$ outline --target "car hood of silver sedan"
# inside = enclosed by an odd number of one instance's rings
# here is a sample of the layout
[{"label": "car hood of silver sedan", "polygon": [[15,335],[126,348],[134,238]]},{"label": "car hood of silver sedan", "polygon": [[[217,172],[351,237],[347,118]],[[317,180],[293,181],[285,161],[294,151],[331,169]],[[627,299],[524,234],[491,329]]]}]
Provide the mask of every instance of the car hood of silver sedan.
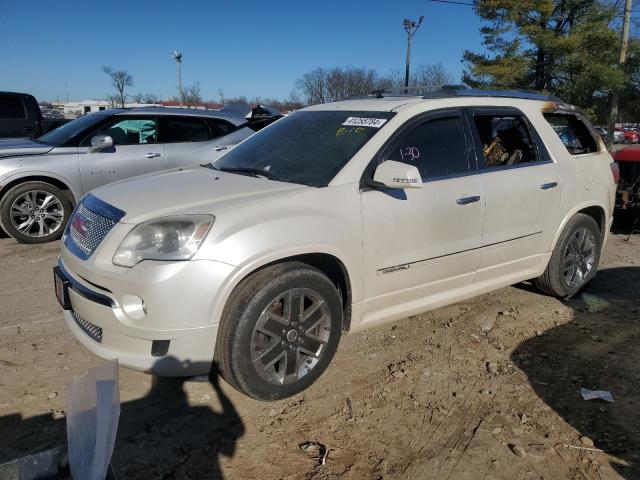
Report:
[{"label": "car hood of silver sedan", "polygon": [[29,155],[38,155],[45,154],[52,150],[53,146],[26,139],[0,139],[0,158],[7,157],[11,157]]},{"label": "car hood of silver sedan", "polygon": [[114,183],[94,190],[93,195],[126,213],[120,223],[138,223],[154,218],[171,215],[186,214],[215,214],[221,210],[243,203],[254,202],[277,195],[312,188],[307,186],[218,171],[203,167],[196,167],[187,169],[178,169],[136,177],[131,179]]}]

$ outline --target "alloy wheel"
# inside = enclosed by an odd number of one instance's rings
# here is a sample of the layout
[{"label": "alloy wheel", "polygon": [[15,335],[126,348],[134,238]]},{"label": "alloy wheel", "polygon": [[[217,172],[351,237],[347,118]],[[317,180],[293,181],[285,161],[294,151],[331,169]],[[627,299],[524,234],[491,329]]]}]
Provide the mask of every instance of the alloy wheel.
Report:
[{"label": "alloy wheel", "polygon": [[566,285],[571,288],[579,287],[583,285],[594,267],[596,256],[596,242],[593,232],[587,228],[581,228],[572,235],[565,250],[564,261],[564,277]]},{"label": "alloy wheel", "polygon": [[19,195],[10,206],[9,215],[11,223],[18,231],[24,235],[31,237],[44,237],[52,234],[62,227],[64,216],[64,208],[61,200],[49,192],[42,190],[30,190]]},{"label": "alloy wheel", "polygon": [[251,341],[251,359],[256,372],[265,380],[273,384],[280,385],[294,383],[310,372],[318,363],[323,354],[331,332],[331,320],[328,305],[318,292],[307,288],[296,288],[287,291],[272,300],[261,314],[254,328]]}]

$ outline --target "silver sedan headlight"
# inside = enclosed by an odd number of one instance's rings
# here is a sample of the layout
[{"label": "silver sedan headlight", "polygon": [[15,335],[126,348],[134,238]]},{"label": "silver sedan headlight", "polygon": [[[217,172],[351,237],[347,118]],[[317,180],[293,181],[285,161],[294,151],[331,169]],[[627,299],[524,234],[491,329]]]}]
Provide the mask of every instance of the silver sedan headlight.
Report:
[{"label": "silver sedan headlight", "polygon": [[211,227],[214,221],[214,217],[210,215],[185,215],[163,217],[143,222],[132,229],[122,241],[112,260],[115,265],[131,268],[143,260],[162,260],[167,261],[188,260],[196,253]]}]

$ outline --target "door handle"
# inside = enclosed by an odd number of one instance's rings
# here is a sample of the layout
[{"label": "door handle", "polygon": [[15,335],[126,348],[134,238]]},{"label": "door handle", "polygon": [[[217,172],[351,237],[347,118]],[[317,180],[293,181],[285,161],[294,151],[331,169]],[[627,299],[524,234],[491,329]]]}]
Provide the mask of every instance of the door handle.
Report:
[{"label": "door handle", "polygon": [[475,195],[477,196],[460,197],[462,198],[457,199],[456,203],[459,205],[466,205],[472,203],[478,202],[480,200],[480,196]]},{"label": "door handle", "polygon": [[227,147],[229,146],[217,146],[219,147],[214,147],[214,150],[217,151],[223,151],[229,148]]},{"label": "door handle", "polygon": [[148,153],[144,156],[149,159],[154,158],[161,156],[161,153]]},{"label": "door handle", "polygon": [[545,183],[540,186],[540,187],[542,190],[546,190],[554,188],[558,186],[558,182],[548,182],[550,183]]}]

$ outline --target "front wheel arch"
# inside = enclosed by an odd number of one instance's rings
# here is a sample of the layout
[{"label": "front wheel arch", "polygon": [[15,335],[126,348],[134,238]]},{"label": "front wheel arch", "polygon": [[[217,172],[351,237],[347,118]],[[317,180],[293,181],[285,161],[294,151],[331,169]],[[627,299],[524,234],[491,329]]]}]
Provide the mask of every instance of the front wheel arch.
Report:
[{"label": "front wheel arch", "polygon": [[262,263],[252,265],[231,281],[220,298],[219,307],[214,310],[214,318],[220,318],[234,291],[248,278],[266,268],[289,262],[298,262],[303,263],[322,272],[334,283],[341,297],[343,308],[343,314],[342,331],[349,331],[351,327],[351,320],[353,296],[353,287],[349,270],[343,261],[334,254],[316,251],[291,255],[283,255],[275,259],[270,259]]},{"label": "front wheel arch", "polygon": [[14,187],[21,184],[31,182],[39,182],[46,183],[61,190],[65,195],[73,208],[76,203],[76,198],[71,187],[68,184],[61,180],[50,176],[42,175],[32,175],[30,176],[26,176],[15,178],[11,180],[0,188],[0,200]]}]

